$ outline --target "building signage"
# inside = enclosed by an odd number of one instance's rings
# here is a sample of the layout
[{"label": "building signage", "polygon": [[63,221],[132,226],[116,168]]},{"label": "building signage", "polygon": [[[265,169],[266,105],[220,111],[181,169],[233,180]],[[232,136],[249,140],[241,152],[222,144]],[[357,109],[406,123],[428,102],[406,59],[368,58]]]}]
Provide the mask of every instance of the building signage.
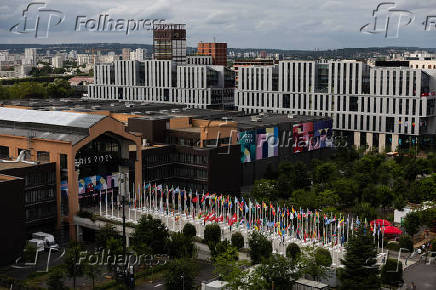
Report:
[{"label": "building signage", "polygon": [[80,167],[86,165],[98,164],[105,163],[109,162],[113,160],[113,156],[110,154],[105,154],[103,155],[95,155],[86,157],[78,158],[75,159],[75,163],[76,167]]}]

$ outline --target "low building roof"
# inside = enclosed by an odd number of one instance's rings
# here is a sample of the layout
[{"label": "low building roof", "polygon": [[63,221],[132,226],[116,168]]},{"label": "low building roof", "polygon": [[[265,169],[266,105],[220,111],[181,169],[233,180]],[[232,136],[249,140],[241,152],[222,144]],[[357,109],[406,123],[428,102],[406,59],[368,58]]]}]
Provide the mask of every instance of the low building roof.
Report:
[{"label": "low building roof", "polygon": [[0,107],[0,121],[5,121],[23,123],[32,123],[37,124],[61,126],[65,127],[80,128],[89,128],[104,118],[105,116],[94,114],[85,114],[68,112],[56,111],[42,111]]},{"label": "low building roof", "polygon": [[19,162],[12,161],[12,162],[8,160],[7,162],[3,162],[3,160],[0,160],[0,172],[3,170],[13,169],[20,168],[24,168],[36,166],[40,164],[44,164],[49,162],[33,162],[31,163],[19,161]]}]

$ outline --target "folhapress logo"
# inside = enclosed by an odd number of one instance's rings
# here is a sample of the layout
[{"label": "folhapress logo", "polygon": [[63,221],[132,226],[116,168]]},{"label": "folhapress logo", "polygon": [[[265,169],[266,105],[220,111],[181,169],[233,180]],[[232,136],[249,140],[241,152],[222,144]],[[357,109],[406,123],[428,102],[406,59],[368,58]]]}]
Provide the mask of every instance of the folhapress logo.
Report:
[{"label": "folhapress logo", "polygon": [[373,10],[373,17],[372,22],[365,25],[361,27],[360,31],[363,33],[374,34],[379,34],[383,33],[386,38],[398,38],[400,28],[407,26],[413,22],[415,18],[414,14],[411,11],[405,10],[396,9],[396,4],[393,2],[385,2],[379,4],[375,10]]},{"label": "folhapress logo", "polygon": [[32,34],[36,38],[48,38],[49,30],[53,27],[58,25],[64,21],[65,17],[61,11],[47,8],[47,4],[43,2],[32,2],[23,10],[22,15],[22,20],[10,28],[10,32],[18,34]]}]

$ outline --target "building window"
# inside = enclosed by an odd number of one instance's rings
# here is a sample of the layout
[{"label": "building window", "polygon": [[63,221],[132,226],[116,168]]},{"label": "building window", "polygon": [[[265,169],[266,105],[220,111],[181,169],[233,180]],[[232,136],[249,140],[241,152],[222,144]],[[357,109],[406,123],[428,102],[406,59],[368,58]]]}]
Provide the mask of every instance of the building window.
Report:
[{"label": "building window", "polygon": [[9,159],[9,147],[5,146],[0,146],[0,159]]},{"label": "building window", "polygon": [[18,149],[18,157],[23,150],[25,151],[24,157],[24,160],[29,160],[31,156],[30,151],[23,149]]},{"label": "building window", "polygon": [[42,162],[49,162],[50,160],[50,156],[49,152],[42,151],[38,151],[37,154],[37,161]]}]

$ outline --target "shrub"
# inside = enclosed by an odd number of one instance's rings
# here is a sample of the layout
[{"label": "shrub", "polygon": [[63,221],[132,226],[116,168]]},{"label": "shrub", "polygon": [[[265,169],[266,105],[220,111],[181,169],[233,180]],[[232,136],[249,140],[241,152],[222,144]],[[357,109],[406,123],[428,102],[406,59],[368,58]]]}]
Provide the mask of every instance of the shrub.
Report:
[{"label": "shrub", "polygon": [[321,248],[317,248],[315,251],[315,259],[316,263],[320,266],[329,267],[332,263],[332,258],[330,253],[327,249]]},{"label": "shrub", "polygon": [[59,268],[54,268],[50,273],[47,281],[47,285],[48,289],[52,289],[57,290],[67,289],[64,284],[65,273]]},{"label": "shrub", "polygon": [[293,259],[295,259],[301,254],[301,250],[299,246],[295,243],[291,243],[287,246],[286,251],[286,257]]},{"label": "shrub", "polygon": [[411,253],[413,250],[413,241],[411,237],[407,235],[401,235],[399,239],[399,247],[401,248],[405,248],[409,250]]},{"label": "shrub", "polygon": [[214,244],[218,243],[221,239],[221,229],[219,225],[217,224],[208,224],[210,225],[206,225],[204,232],[204,242],[209,245],[210,243]]},{"label": "shrub", "polygon": [[183,289],[192,289],[193,287],[195,277],[197,271],[196,266],[191,260],[187,259],[181,259],[179,260],[175,260],[171,261],[168,265],[168,270],[166,273],[165,279],[166,285],[166,289],[178,289],[176,290]]},{"label": "shrub", "polygon": [[433,239],[431,242],[431,250],[435,252],[436,252],[436,239]]},{"label": "shrub", "polygon": [[211,252],[212,260],[215,260],[217,256],[227,253],[227,254],[232,253],[234,260],[238,260],[238,253],[237,249],[230,244],[231,243],[226,240],[224,241],[222,241],[215,244],[209,244],[209,245]]},{"label": "shrub", "polygon": [[172,233],[169,240],[167,241],[167,245],[168,255],[172,258],[178,259],[185,258],[192,258],[195,251],[195,249],[192,237],[184,235],[185,234],[179,233]]},{"label": "shrub", "polygon": [[388,242],[385,247],[389,250],[398,252],[400,248],[400,246],[398,242]]},{"label": "shrub", "polygon": [[250,250],[249,252],[252,263],[253,264],[258,264],[262,262],[262,261],[271,257],[272,251],[272,243],[262,234],[258,232],[254,232],[250,235],[249,242],[249,246]]},{"label": "shrub", "polygon": [[[403,282],[403,269],[402,264],[401,262],[397,264],[398,260],[391,259],[387,259],[386,264],[383,265],[381,269],[381,277],[382,283],[387,285],[394,286],[398,286],[402,284]],[[398,264],[398,272],[397,270],[397,266]]]},{"label": "shrub", "polygon": [[416,234],[419,230],[419,229],[421,222],[420,216],[419,212],[411,212],[407,214],[404,220],[404,226],[406,230],[407,233],[412,236]]},{"label": "shrub", "polygon": [[240,249],[244,247],[244,238],[240,232],[235,232],[237,233],[232,234],[231,241],[232,246],[237,247],[235,248]]},{"label": "shrub", "polygon": [[185,224],[185,225],[183,229],[183,234],[188,237],[195,237],[196,235],[196,230],[195,226],[189,223]]}]

